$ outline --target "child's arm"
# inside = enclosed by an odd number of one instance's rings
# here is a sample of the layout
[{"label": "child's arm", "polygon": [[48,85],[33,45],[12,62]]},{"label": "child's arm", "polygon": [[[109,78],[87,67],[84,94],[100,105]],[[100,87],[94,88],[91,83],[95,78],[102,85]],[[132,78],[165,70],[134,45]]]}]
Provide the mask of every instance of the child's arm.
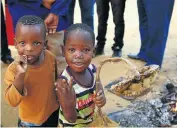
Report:
[{"label": "child's arm", "polygon": [[106,96],[105,98],[103,87],[100,80],[99,79],[98,85],[99,85],[97,89],[97,91],[95,95],[94,101],[98,108],[99,107],[103,107],[106,103]]},{"label": "child's arm", "polygon": [[[101,82],[99,78],[97,85],[98,84],[99,85],[95,88],[97,88],[96,93],[93,100],[94,100],[94,101],[98,108],[99,107],[103,107],[106,103],[106,99],[104,93],[103,87]],[[90,67],[93,73],[96,73],[97,68],[96,67],[96,66],[92,64]]]},{"label": "child's arm", "polygon": [[57,80],[56,85],[56,90],[57,96],[63,112],[63,114],[65,118],[68,122],[73,123],[75,122],[77,118],[76,103],[76,97],[75,92],[72,86],[72,81],[73,81],[72,77],[70,81],[69,80],[69,85],[65,79],[61,79],[61,78]]},{"label": "child's arm", "polygon": [[27,58],[26,56],[22,56],[16,61],[17,63],[16,70],[12,68],[8,68],[8,69],[5,76],[4,81],[5,79],[5,84],[8,85],[8,86],[5,92],[5,98],[8,102],[11,105],[15,107],[21,102],[22,98],[23,97],[25,92],[23,91],[25,90],[24,87],[24,79],[27,68]]}]

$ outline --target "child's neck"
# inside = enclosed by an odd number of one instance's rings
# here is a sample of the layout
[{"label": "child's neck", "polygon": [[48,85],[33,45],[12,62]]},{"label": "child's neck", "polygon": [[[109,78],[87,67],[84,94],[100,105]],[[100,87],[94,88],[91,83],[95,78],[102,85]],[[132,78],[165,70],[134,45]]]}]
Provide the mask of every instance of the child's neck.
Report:
[{"label": "child's neck", "polygon": [[92,87],[93,81],[93,77],[89,70],[90,69],[86,69],[82,72],[74,72],[74,71],[70,69],[70,72],[72,76],[73,76],[77,83],[78,82],[81,86],[86,87]]},{"label": "child's neck", "polygon": [[87,69],[83,70],[85,71],[79,72],[77,72],[73,71],[71,68],[69,69],[71,74],[72,74],[73,77],[84,76],[85,76],[86,72],[87,74]]}]

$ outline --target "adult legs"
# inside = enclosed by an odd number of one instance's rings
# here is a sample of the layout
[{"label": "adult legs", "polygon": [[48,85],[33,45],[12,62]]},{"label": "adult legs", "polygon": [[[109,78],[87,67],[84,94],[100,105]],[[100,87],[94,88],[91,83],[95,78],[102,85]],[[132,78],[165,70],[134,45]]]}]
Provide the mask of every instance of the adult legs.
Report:
[{"label": "adult legs", "polygon": [[3,11],[2,2],[1,5],[1,59],[4,63],[9,64],[12,62],[13,62],[13,58],[11,57],[11,53],[9,49],[8,48],[8,43],[6,31],[6,27],[4,15]]},{"label": "adult legs", "polygon": [[107,22],[109,15],[109,0],[96,0],[97,7],[98,21],[98,34],[96,40],[97,38],[96,54],[97,55],[99,55],[103,53],[104,46],[106,41],[107,23]]},{"label": "adult legs", "polygon": [[95,0],[79,0],[80,7],[81,11],[81,15],[82,23],[86,24],[92,28],[94,31],[94,6]]},{"label": "adult legs", "polygon": [[127,56],[134,59],[138,59],[146,61],[146,53],[148,46],[149,37],[148,24],[148,20],[147,13],[145,5],[144,0],[137,0],[138,11],[139,19],[139,28],[141,40],[141,44],[139,53],[137,55],[135,54],[130,54]]},{"label": "adult legs", "polygon": [[148,44],[148,48],[146,52],[147,58],[147,64],[156,64],[160,66],[162,65],[163,58],[166,45],[166,43],[168,35],[169,27],[172,13],[174,4],[174,0],[167,0],[169,1],[163,0],[144,0],[147,9],[148,23],[149,36],[150,36]]},{"label": "adult legs", "polygon": [[123,45],[124,30],[125,26],[124,21],[124,16],[125,4],[126,0],[111,0],[111,3],[113,15],[113,19],[115,26],[115,35],[114,40],[115,42],[112,48],[114,49],[112,50],[117,49],[122,49]]},{"label": "adult legs", "polygon": [[121,57],[122,55],[122,50],[121,50],[123,46],[124,29],[125,27],[124,20],[124,16],[125,4],[126,0],[110,0],[111,2],[112,9],[113,15],[113,19],[115,26],[115,32],[114,43],[112,47],[113,52],[113,56],[117,57]]},{"label": "adult legs", "polygon": [[71,2],[68,9],[68,20],[69,26],[73,24],[74,20],[74,12],[75,4],[75,0],[71,0]]}]

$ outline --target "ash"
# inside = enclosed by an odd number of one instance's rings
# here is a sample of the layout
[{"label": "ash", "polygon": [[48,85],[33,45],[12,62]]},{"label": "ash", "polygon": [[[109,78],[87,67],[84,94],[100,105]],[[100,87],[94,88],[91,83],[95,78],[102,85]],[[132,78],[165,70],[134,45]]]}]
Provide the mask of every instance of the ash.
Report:
[{"label": "ash", "polygon": [[153,99],[149,101],[137,101],[133,103],[134,104],[128,106],[125,110],[116,112],[108,115],[111,119],[119,123],[123,127],[152,127],[167,126],[171,126],[171,122],[173,121],[173,116],[170,110],[171,109],[169,105],[167,104],[163,104],[161,101],[161,99]]},{"label": "ash", "polygon": [[121,111],[115,112],[108,115],[111,119],[121,124],[120,125],[120,126],[125,127],[165,127],[170,126],[174,124],[176,125],[177,123],[177,112],[173,112],[171,111],[173,106],[176,105],[177,99],[177,87],[172,84],[174,83],[170,83],[166,84],[166,90],[167,92],[163,97],[155,99],[142,101],[136,101],[134,102],[125,109]]}]

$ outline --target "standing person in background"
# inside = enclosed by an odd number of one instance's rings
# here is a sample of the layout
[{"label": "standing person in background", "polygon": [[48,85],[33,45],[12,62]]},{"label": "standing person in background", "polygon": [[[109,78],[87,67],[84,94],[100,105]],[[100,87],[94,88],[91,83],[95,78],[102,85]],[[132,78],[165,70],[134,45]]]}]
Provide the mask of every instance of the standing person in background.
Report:
[{"label": "standing person in background", "polygon": [[65,30],[68,26],[68,17],[67,19],[68,7],[69,5],[71,0],[41,0],[43,1],[37,0],[22,0],[24,1],[18,0],[8,0],[8,7],[12,16],[13,24],[15,27],[19,18],[25,15],[34,15],[38,16],[44,20],[48,31],[48,33],[54,33],[57,31]]},{"label": "standing person in background", "polygon": [[122,48],[124,44],[123,42],[124,32],[124,26],[125,28],[124,21],[124,16],[125,4],[126,0],[96,0],[97,7],[98,21],[98,34],[97,38],[96,55],[100,55],[104,53],[104,47],[106,40],[107,25],[107,21],[109,16],[109,3],[111,3],[113,15],[113,19],[115,26],[115,33],[114,42],[115,42],[113,46],[112,45],[113,55],[111,56],[116,57],[121,57],[122,53]]},{"label": "standing person in background", "polygon": [[[81,11],[81,15],[82,23],[86,24],[92,28],[94,31],[94,6],[95,0],[78,0],[79,2],[80,7]],[[73,24],[74,20],[74,12],[75,4],[76,0],[72,0],[69,6],[68,19],[69,17],[69,26]]]},{"label": "standing person in background", "polygon": [[11,52],[9,48],[8,47],[8,43],[6,31],[6,27],[4,14],[3,10],[2,1],[1,4],[1,62],[2,60],[5,64],[9,64],[13,62],[14,60],[11,56]]},{"label": "standing person in background", "polygon": [[155,64],[159,65],[161,68],[162,64],[163,58],[167,40],[170,22],[172,14],[174,4],[174,0],[138,0],[137,2],[138,6],[139,20],[139,27],[141,39],[141,46],[140,50],[138,54],[128,54],[128,57],[135,59],[146,61],[148,63],[145,65]]}]

